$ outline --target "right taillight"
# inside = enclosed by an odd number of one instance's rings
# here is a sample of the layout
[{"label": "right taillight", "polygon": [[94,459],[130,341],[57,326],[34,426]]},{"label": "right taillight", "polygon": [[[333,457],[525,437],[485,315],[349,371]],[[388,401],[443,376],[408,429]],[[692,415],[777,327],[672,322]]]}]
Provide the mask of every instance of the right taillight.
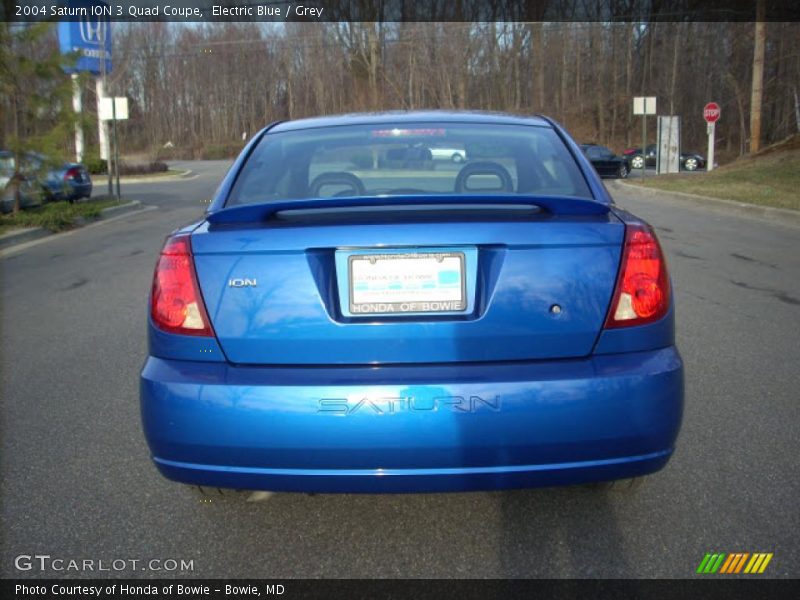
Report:
[{"label": "right taillight", "polygon": [[190,240],[186,234],[168,238],[157,263],[154,275],[151,297],[151,317],[154,324],[161,330],[172,333],[196,336],[214,336],[197,282],[194,266]]},{"label": "right taillight", "polygon": [[604,328],[618,328],[646,324],[660,319],[668,312],[670,300],[669,278],[663,253],[655,234],[650,227],[642,224],[628,224],[626,228],[621,266],[608,316]]}]

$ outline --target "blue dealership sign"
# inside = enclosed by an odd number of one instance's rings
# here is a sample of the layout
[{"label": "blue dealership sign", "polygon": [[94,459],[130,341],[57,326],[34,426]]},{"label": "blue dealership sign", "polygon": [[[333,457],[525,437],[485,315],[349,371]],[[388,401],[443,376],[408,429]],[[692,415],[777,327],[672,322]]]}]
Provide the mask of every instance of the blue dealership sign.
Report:
[{"label": "blue dealership sign", "polygon": [[111,11],[108,3],[98,0],[72,0],[66,4],[70,9],[76,9],[74,20],[58,23],[58,34],[61,54],[66,54],[78,51],[79,57],[75,66],[65,67],[66,71],[71,72],[88,71],[98,76],[102,71],[102,62],[105,58],[106,73],[110,72],[112,67],[111,55],[111,26],[110,19]]}]

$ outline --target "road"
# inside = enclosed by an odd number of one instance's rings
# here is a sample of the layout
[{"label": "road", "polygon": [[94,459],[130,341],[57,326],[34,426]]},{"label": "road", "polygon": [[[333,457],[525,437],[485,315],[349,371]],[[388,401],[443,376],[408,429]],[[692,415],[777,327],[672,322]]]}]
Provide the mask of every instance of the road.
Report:
[{"label": "road", "polygon": [[[223,162],[189,164],[199,174],[192,179],[125,186],[124,193],[159,209],[88,227],[2,257],[2,343],[0,492],[3,527],[0,576],[91,576],[97,572],[15,571],[14,558],[21,554],[47,554],[56,558],[193,560],[193,569],[170,574],[203,577],[691,577],[705,552],[774,552],[767,575],[800,577],[800,482],[797,465],[800,448],[798,380],[800,320],[800,228],[708,211],[660,195],[639,201],[633,192],[609,183],[618,203],[654,223],[667,252],[676,293],[678,343],[686,364],[687,409],[676,453],[666,470],[646,480],[634,493],[592,490],[581,487],[447,495],[355,496],[277,494],[262,503],[247,503],[235,498],[203,502],[187,489],[162,479],[150,463],[139,423],[138,374],[146,353],[146,299],[158,250],[170,230],[199,216],[228,165]],[[158,576],[166,573],[125,569],[103,575]]]}]

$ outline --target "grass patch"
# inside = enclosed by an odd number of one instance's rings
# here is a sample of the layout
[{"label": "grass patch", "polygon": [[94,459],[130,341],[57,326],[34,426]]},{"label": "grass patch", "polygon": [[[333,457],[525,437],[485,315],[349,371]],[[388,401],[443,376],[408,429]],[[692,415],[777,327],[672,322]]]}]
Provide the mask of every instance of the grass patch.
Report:
[{"label": "grass patch", "polygon": [[[800,210],[800,149],[793,148],[786,151],[772,151],[741,159],[707,173],[681,174],[663,175],[646,180],[646,187],[713,197],[747,203],[796,210]],[[640,181],[628,181],[641,185]]]},{"label": "grass patch", "polygon": [[98,218],[102,210],[107,207],[119,205],[118,201],[107,199],[70,204],[66,202],[52,202],[39,207],[19,211],[16,215],[10,214],[0,215],[0,234],[19,228],[42,227],[57,232],[72,228],[76,219],[80,218],[91,220]]}]

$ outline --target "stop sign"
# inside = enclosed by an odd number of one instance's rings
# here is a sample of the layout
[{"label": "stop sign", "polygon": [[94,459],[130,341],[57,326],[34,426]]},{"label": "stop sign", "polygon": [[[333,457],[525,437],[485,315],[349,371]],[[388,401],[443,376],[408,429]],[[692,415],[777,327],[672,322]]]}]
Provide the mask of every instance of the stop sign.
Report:
[{"label": "stop sign", "polygon": [[714,102],[710,102],[705,105],[703,112],[703,116],[705,120],[709,123],[714,123],[720,118],[721,112],[720,106]]}]

